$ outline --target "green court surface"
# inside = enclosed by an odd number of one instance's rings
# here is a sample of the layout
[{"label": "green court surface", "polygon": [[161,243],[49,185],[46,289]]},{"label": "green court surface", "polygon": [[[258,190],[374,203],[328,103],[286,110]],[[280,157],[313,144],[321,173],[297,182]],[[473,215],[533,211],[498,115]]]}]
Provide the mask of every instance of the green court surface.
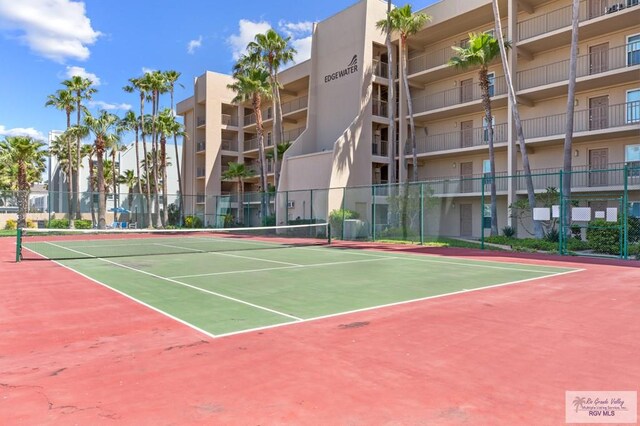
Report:
[{"label": "green court surface", "polygon": [[370,309],[432,297],[541,278],[573,272],[575,269],[384,252],[331,246],[303,246],[264,241],[255,242],[211,237],[186,238],[170,237],[137,239],[25,241],[24,246],[33,255],[37,253],[144,304],[213,336],[226,335],[259,328],[303,321],[360,310]]}]

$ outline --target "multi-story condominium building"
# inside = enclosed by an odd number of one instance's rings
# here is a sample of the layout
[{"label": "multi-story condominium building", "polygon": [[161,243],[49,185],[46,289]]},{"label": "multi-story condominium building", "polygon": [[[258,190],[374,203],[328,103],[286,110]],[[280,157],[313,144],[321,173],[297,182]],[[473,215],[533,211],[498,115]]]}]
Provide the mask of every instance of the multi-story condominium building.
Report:
[{"label": "multi-story condominium building", "polygon": [[[387,184],[388,170],[388,116],[387,95],[390,81],[396,81],[399,179],[402,183],[416,166],[420,180],[434,183],[435,196],[447,197],[436,225],[440,234],[478,237],[486,225],[482,223],[482,180],[470,180],[488,172],[487,129],[491,124],[495,134],[499,226],[515,225],[507,207],[526,193],[511,110],[501,60],[489,66],[494,123],[485,122],[476,67],[462,71],[447,65],[454,52],[451,47],[465,45],[470,33],[494,31],[492,4],[486,0],[444,0],[421,11],[433,19],[408,41],[408,58],[402,58],[399,39],[395,39],[394,65],[406,60],[416,130],[418,162],[412,165],[408,128],[409,119],[401,66],[389,80],[384,37],[374,24],[386,14],[386,1],[363,0],[314,26],[311,58],[280,73],[286,139],[294,142],[284,157],[278,192],[289,191],[286,204],[276,201],[279,223],[291,218],[327,217],[328,212],[344,205],[343,191],[322,191],[323,202],[296,198],[296,191]],[[623,177],[623,171],[596,173],[589,170],[620,169],[623,164],[640,164],[640,7],[637,0],[588,0],[581,3],[572,161],[575,172],[572,190],[577,193],[608,193],[630,187],[632,200],[639,201],[640,178],[634,175]],[[562,168],[566,116],[572,7],[569,0],[500,1],[503,32],[512,44],[509,59],[531,164],[534,173],[551,172],[533,179],[536,191],[560,186],[556,172]],[[232,105],[233,94],[227,87],[232,77],[208,72],[195,80],[194,95],[178,104],[178,113],[183,116],[189,137],[184,145],[185,193],[198,195],[187,211],[204,215],[212,225],[220,213],[220,203],[212,195],[234,194],[236,182],[221,179],[226,164],[233,161],[255,166],[257,159],[255,120],[249,105]],[[364,220],[372,219],[370,188],[359,200],[350,200],[349,206]],[[271,147],[271,106],[265,106],[266,145]],[[245,191],[258,191],[258,177],[247,179]],[[377,216],[384,217],[384,201],[380,201]],[[594,208],[608,200],[593,197]],[[233,199],[223,207],[234,209]],[[250,216],[257,217],[258,203]]]}]

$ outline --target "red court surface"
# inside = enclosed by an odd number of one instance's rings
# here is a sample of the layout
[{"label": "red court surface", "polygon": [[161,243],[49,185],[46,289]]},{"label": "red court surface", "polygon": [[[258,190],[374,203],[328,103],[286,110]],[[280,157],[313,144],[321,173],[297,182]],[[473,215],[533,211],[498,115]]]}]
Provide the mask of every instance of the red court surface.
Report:
[{"label": "red court surface", "polygon": [[[566,390],[640,390],[640,262],[592,261],[582,258],[510,256],[504,253],[422,249],[426,253],[496,260],[586,268],[582,272],[522,283],[216,339],[212,339],[48,261],[14,263],[14,238],[1,238],[0,249],[0,425],[94,424],[169,425],[179,424],[440,425],[564,425]],[[393,249],[418,251],[402,245]]]}]

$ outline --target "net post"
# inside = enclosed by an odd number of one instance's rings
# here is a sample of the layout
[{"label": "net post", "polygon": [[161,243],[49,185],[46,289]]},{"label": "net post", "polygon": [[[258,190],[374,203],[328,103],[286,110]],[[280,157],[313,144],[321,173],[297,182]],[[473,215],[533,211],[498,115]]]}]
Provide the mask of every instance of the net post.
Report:
[{"label": "net post", "polygon": [[330,244],[331,244],[332,240],[331,233],[331,225],[329,221],[327,224],[327,243]]},{"label": "net post", "polygon": [[341,234],[341,238],[344,242],[345,238],[345,216],[346,196],[346,187],[343,187],[343,191],[342,210],[342,221]]},{"label": "net post", "polygon": [[424,245],[424,183],[420,183],[420,246]]},{"label": "net post", "polygon": [[481,177],[481,237],[481,250],[485,249],[485,240],[484,236],[485,232],[484,218],[485,204],[485,177],[484,172]]},{"label": "net post", "polygon": [[563,171],[562,168],[559,172],[560,186],[559,184],[560,192],[559,190],[560,196],[560,222],[559,226],[560,230],[559,235],[559,254],[562,255],[564,254],[564,222],[566,206],[565,204],[563,192]]},{"label": "net post", "polygon": [[315,223],[314,219],[313,210],[313,189],[311,189],[310,192],[310,217],[311,223]]},{"label": "net post", "polygon": [[22,255],[21,257],[22,249],[22,228],[17,227],[16,242],[16,262],[20,262]]},{"label": "net post", "polygon": [[372,226],[371,233],[372,237],[372,241],[374,241],[375,243],[376,237],[376,186],[374,183],[372,186],[372,222],[371,220]]},{"label": "net post", "polygon": [[[288,213],[289,205],[289,191],[285,191],[285,213],[284,211],[285,217],[285,224],[288,225],[289,225]],[[277,203],[277,195],[278,193],[276,191],[276,205]]]},{"label": "net post", "polygon": [[624,186],[622,203],[623,205],[623,219],[622,223],[623,229],[623,259],[628,260],[628,165],[629,164],[625,163],[623,173],[623,184]]}]

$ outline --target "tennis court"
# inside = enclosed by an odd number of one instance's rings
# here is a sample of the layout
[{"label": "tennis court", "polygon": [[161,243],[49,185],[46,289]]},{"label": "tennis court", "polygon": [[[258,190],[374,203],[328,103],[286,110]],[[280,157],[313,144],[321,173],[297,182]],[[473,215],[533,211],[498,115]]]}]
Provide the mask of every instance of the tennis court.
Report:
[{"label": "tennis court", "polygon": [[329,242],[327,224],[317,225],[231,230],[148,232],[142,231],[126,232],[66,231],[26,233],[22,238],[22,258],[26,260],[49,259],[121,294],[213,337],[303,322],[353,312],[375,309],[437,297],[518,283],[580,271],[572,268],[408,254],[356,249]]}]

